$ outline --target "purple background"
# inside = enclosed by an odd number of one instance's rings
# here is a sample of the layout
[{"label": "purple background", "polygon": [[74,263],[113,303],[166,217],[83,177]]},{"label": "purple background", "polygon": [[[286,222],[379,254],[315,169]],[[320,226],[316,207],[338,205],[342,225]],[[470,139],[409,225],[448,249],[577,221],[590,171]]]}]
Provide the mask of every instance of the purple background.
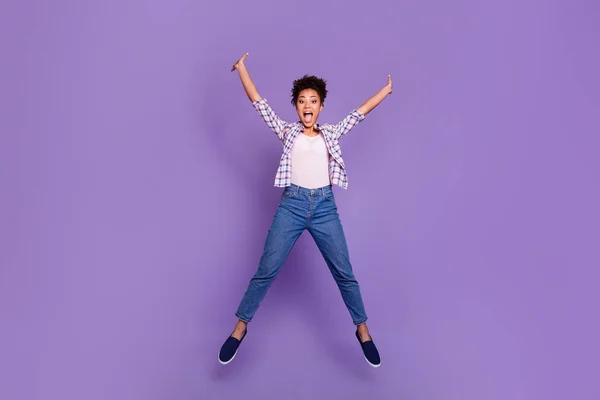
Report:
[{"label": "purple background", "polygon": [[[324,2],[136,0],[103,2],[73,1],[1,3],[2,56],[0,130],[1,235],[0,240],[0,399],[32,399],[280,399],[598,399],[598,320],[599,164],[598,2],[586,1],[328,1]],[[216,363],[217,350],[235,324],[234,312],[257,263],[281,191],[272,185],[281,149],[275,135],[267,129],[247,100],[231,64],[248,50],[247,64],[260,92],[286,120],[296,118],[288,97],[292,80],[307,72],[326,77],[331,92],[320,121],[335,122],[383,86],[389,73],[394,77],[394,93],[341,142],[349,175],[349,191],[335,190],[356,273],[362,286],[372,333],[382,353],[383,366],[375,371],[365,363],[337,288],[309,235],[302,236],[258,312],[238,357],[226,368]]]}]

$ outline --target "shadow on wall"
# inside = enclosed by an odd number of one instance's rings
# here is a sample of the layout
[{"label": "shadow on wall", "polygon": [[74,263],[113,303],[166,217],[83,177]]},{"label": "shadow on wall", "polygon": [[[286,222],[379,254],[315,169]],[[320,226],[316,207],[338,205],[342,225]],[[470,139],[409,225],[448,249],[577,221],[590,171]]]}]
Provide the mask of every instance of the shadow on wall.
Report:
[{"label": "shadow on wall", "polygon": [[[199,125],[211,133],[197,133],[206,135],[202,142],[211,146],[210,150],[219,155],[215,169],[229,170],[234,178],[230,185],[239,189],[239,199],[254,198],[251,202],[241,201],[235,205],[255,221],[251,225],[262,228],[251,235],[234,237],[231,247],[236,249],[235,254],[225,255],[225,263],[220,267],[230,273],[231,280],[213,304],[220,308],[224,321],[231,314],[231,330],[236,322],[234,314],[248,284],[248,280],[256,270],[268,228],[272,220],[281,195],[281,189],[273,189],[273,182],[281,150],[263,146],[265,141],[252,139],[252,135],[271,135],[273,141],[279,145],[278,139],[255,112],[252,116],[255,120],[245,120],[245,112],[239,111],[244,117],[236,118],[236,110],[232,110],[225,100],[216,98],[214,93],[220,93],[226,85],[223,75],[209,77],[198,85],[194,107],[198,115]],[[353,364],[343,357],[356,349],[347,349],[355,343],[341,344],[336,338],[336,333],[347,327],[334,326],[335,321],[345,318],[350,322],[349,315],[332,318],[329,312],[332,308],[343,313],[348,311],[336,304],[327,304],[322,294],[323,287],[328,291],[339,291],[309,233],[305,231],[292,250],[251,324],[254,332],[263,327],[276,327],[281,334],[281,321],[284,316],[298,319],[300,324],[307,328],[301,335],[323,347],[321,353],[335,359],[346,368]],[[248,366],[243,360],[237,360],[225,372],[217,364],[214,379],[225,379],[232,378]],[[257,348],[272,341],[273,330],[265,329],[265,335],[255,337]],[[230,330],[222,331],[221,319],[215,326],[216,342],[222,342]],[[248,363],[261,354],[248,345],[245,358]],[[240,265],[239,259],[248,261]],[[240,87],[240,97],[245,95]],[[227,259],[233,264],[227,266]],[[298,332],[285,332],[292,335]],[[355,373],[360,377],[360,370]]]}]

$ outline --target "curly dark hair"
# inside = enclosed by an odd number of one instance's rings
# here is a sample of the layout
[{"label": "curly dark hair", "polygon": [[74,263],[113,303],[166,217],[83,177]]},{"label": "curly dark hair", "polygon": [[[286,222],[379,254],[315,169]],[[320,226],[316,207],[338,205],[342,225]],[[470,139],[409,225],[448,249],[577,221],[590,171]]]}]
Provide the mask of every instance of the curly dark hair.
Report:
[{"label": "curly dark hair", "polygon": [[305,75],[298,79],[293,82],[293,86],[291,92],[291,103],[295,106],[297,102],[298,98],[300,92],[306,89],[311,89],[315,90],[318,94],[323,105],[328,92],[326,88],[326,80],[313,76]]}]

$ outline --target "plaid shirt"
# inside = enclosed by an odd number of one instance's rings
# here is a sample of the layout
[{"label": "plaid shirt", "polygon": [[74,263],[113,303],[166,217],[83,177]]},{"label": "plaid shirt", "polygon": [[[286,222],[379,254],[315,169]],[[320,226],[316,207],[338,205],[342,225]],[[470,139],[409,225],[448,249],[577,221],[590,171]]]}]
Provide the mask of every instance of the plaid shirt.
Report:
[{"label": "plaid shirt", "polygon": [[[288,123],[279,118],[268,104],[266,99],[261,99],[253,102],[253,106],[259,113],[266,123],[268,127],[276,133],[283,146],[283,153],[280,160],[280,164],[275,179],[275,186],[280,187],[291,186],[291,152],[295,139],[303,130],[303,126],[301,122]],[[317,128],[322,132],[330,155],[329,160],[329,175],[331,183],[347,189],[348,183],[348,179],[338,140],[366,117],[359,112],[354,110],[341,121],[335,125],[329,124],[317,125]]]}]

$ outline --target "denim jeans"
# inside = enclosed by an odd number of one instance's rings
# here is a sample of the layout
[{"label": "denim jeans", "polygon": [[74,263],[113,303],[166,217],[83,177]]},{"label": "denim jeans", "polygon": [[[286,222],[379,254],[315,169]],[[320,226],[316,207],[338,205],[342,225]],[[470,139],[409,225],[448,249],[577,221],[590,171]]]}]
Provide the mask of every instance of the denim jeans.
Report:
[{"label": "denim jeans", "polygon": [[354,324],[359,325],[367,320],[366,314],[358,283],[353,273],[346,241],[331,186],[315,189],[308,189],[295,185],[284,188],[281,200],[269,229],[261,258],[256,273],[252,278],[236,313],[240,320],[250,322],[296,241],[305,230],[309,231],[320,251],[336,282]]}]

